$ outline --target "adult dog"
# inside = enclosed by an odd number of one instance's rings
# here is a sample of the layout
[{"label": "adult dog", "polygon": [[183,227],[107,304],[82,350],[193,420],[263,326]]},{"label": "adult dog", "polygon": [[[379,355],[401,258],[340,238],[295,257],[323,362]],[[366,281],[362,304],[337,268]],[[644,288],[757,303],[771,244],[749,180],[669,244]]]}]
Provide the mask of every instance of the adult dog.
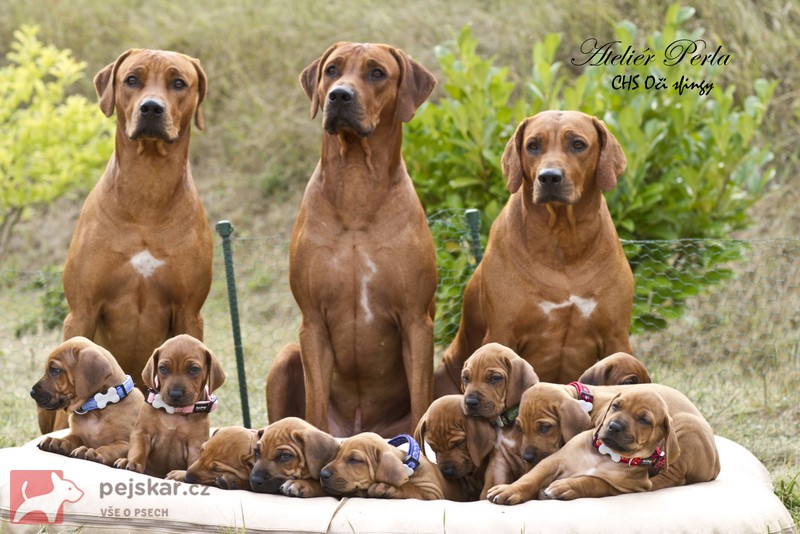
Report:
[{"label": "adult dog", "polygon": [[[64,291],[70,310],[64,323],[63,339],[82,335],[109,349],[126,373],[139,378],[150,354],[167,339],[183,332],[202,340],[203,323],[200,311],[210,288],[212,265],[212,234],[201,202],[195,188],[188,159],[191,123],[193,116],[199,129],[204,128],[200,105],[206,94],[206,76],[197,59],[173,52],[131,49],[98,72],[94,79],[102,111],[109,117],[116,111],[115,150],[102,177],[86,199],[70,244],[63,276]],[[41,432],[50,431],[54,422],[40,413]]]},{"label": "adult dog", "polygon": [[62,438],[46,436],[39,445],[40,449],[110,465],[128,454],[130,435],[143,400],[142,393],[133,387],[133,379],[124,372],[109,352],[86,338],[74,337],[62,343],[51,352],[46,361],[44,376],[32,387],[31,394],[40,409],[52,411],[61,410],[70,412],[68,418],[70,433]]},{"label": "adult dog", "polygon": [[[302,416],[316,427],[335,436],[348,436],[367,430],[386,436],[412,431],[432,400],[434,294],[437,277],[433,242],[423,210],[401,156],[402,124],[410,120],[436,84],[432,74],[397,49],[381,44],[336,43],[303,71],[299,79],[311,103],[312,118],[322,107],[324,132],[321,159],[307,186],[290,241],[290,287],[302,313],[299,350],[284,350],[272,365],[267,381],[267,402],[270,422],[288,416]],[[305,413],[294,412],[302,403],[295,397],[304,391]],[[291,380],[301,366],[305,383]]]},{"label": "adult dog", "polygon": [[466,286],[461,321],[456,337],[448,348],[435,375],[435,396],[458,392],[460,372],[467,357],[483,344],[496,341],[509,347],[532,364],[542,381],[564,383],[572,381],[599,359],[619,351],[630,352],[629,326],[632,309],[633,277],[601,191],[613,189],[627,162],[619,144],[601,120],[575,111],[545,111],[521,122],[505,148],[501,163],[511,197],[491,227],[485,255]]}]

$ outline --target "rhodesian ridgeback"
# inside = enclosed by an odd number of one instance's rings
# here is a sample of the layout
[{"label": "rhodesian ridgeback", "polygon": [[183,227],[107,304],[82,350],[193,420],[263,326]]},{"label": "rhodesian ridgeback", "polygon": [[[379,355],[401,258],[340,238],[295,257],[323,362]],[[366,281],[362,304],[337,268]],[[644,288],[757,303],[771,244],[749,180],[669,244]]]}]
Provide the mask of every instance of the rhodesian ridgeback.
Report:
[{"label": "rhodesian ridgeback", "polygon": [[68,411],[69,434],[63,438],[45,437],[39,445],[40,449],[110,465],[128,454],[130,435],[143,400],[142,393],[134,387],[132,378],[126,374],[109,352],[86,338],[74,337],[62,343],[51,352],[45,365],[45,374],[32,388],[31,395],[41,409],[53,411],[58,410]]},{"label": "rhodesian ridgeback", "polygon": [[[206,94],[206,77],[197,59],[173,52],[131,49],[98,72],[94,79],[102,111],[109,117],[116,111],[115,150],[102,177],[86,199],[70,243],[63,276],[64,291],[70,310],[63,327],[63,339],[82,335],[109,349],[125,372],[138,379],[151,352],[169,338],[184,332],[202,340],[203,324],[200,310],[210,289],[212,266],[212,236],[205,212],[195,188],[188,159],[191,121],[194,116],[197,128],[204,128],[200,105]],[[46,432],[52,428],[52,421],[40,420],[41,431]]]},{"label": "rhodesian ridgeback", "polygon": [[209,413],[216,409],[217,399],[211,393],[225,382],[225,373],[215,355],[200,341],[186,334],[181,334],[166,341],[154,351],[143,370],[142,377],[149,390],[132,431],[127,458],[118,459],[114,466],[158,477],[180,480],[185,476],[184,471],[199,458],[201,446],[209,439],[210,429]]},{"label": "rhodesian ridgeback", "polygon": [[[299,79],[311,103],[312,118],[321,107],[324,130],[321,159],[307,186],[290,241],[290,287],[302,313],[299,350],[284,350],[271,367],[267,380],[267,400],[270,422],[288,416],[299,416],[334,436],[347,436],[370,430],[385,436],[412,432],[432,400],[434,298],[437,279],[434,245],[425,215],[401,156],[402,128],[431,93],[436,81],[428,71],[399,50],[383,44],[336,43],[303,71]],[[298,407],[298,400],[287,400],[296,392],[304,392],[305,412],[299,415],[286,407]],[[301,358],[304,384],[290,382]]]},{"label": "rhodesian ridgeback", "polygon": [[608,356],[597,362],[588,369],[579,377],[578,382],[590,385],[622,385],[645,384],[653,382],[646,368],[636,357],[624,352],[618,352]]},{"label": "rhodesian ridgeback", "polygon": [[601,120],[575,111],[546,111],[522,121],[507,144],[501,162],[511,197],[491,227],[485,254],[465,288],[461,322],[456,336],[446,352],[434,378],[436,396],[458,392],[460,372],[466,358],[482,345],[492,341],[507,345],[530,363],[543,381],[565,383],[578,379],[580,374],[601,358],[619,351],[630,353],[629,326],[632,311],[633,277],[602,193],[613,188],[627,165],[620,145]]},{"label": "rhodesian ridgeback", "polygon": [[257,431],[239,426],[230,426],[216,429],[208,440],[202,444],[198,458],[184,471],[176,470],[169,474],[171,480],[176,480],[192,484],[199,484],[217,487],[223,489],[237,489],[250,490],[249,476],[255,462],[255,450],[258,439]]},{"label": "rhodesian ridgeback", "polygon": [[488,500],[498,504],[516,504],[533,499],[547,499],[570,500],[583,497],[598,497],[653,490],[713,480],[719,473],[720,465],[712,429],[702,417],[687,413],[671,414],[666,402],[654,389],[643,386],[628,386],[612,399],[597,427],[581,433],[565,444],[563,448],[543,460],[513,484],[496,486],[489,491]]}]

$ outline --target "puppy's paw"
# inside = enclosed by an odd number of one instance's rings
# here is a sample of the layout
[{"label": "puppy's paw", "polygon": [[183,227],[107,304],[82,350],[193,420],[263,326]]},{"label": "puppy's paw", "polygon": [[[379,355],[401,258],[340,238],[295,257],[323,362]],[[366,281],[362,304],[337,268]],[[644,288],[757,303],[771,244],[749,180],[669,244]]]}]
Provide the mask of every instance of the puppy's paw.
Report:
[{"label": "puppy's paw", "polygon": [[495,504],[510,505],[514,505],[524,501],[522,497],[513,485],[499,485],[490,488],[487,494],[487,500]]},{"label": "puppy's paw", "polygon": [[280,486],[280,492],[284,495],[294,497],[305,498],[314,496],[317,492],[314,483],[309,480],[287,480]]},{"label": "puppy's paw", "polygon": [[40,442],[38,446],[40,449],[45,451],[63,455],[69,455],[72,451],[72,447],[70,443],[60,438],[46,437]]},{"label": "puppy's paw", "polygon": [[388,498],[396,498],[398,492],[397,488],[388,484],[380,482],[371,485],[367,490],[367,497]]},{"label": "puppy's paw", "polygon": [[96,449],[87,447],[86,446],[82,446],[77,448],[70,453],[70,456],[81,459],[92,461],[103,464],[105,463],[103,456],[98,453]]},{"label": "puppy's paw", "polygon": [[121,458],[116,460],[114,464],[114,468],[124,469],[137,472],[139,473],[143,473],[144,469],[139,463],[133,461],[128,458]]},{"label": "puppy's paw", "polygon": [[165,478],[167,480],[172,480],[181,482],[185,481],[186,474],[186,470],[173,470],[168,472]]},{"label": "puppy's paw", "polygon": [[556,480],[540,492],[540,499],[561,500],[572,500],[578,498],[579,496],[576,491],[567,480]]}]

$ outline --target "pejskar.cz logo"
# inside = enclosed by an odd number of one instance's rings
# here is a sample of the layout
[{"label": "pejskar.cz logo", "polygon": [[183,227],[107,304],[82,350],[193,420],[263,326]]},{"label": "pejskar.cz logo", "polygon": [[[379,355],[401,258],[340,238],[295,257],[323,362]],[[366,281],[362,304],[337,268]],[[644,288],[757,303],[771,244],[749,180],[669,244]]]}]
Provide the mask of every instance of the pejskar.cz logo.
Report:
[{"label": "pejskar.cz logo", "polygon": [[64,478],[62,471],[46,470],[11,470],[10,475],[10,499],[11,523],[38,524],[50,523],[55,524],[63,522],[64,503],[76,503],[84,496],[84,492],[72,481]]}]

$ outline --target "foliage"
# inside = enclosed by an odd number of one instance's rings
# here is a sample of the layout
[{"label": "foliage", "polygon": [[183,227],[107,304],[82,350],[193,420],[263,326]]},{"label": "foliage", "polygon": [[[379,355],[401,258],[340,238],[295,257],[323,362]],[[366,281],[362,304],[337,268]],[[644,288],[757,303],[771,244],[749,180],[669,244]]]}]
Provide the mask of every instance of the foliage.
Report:
[{"label": "foliage", "polygon": [[[759,198],[776,171],[768,166],[774,155],[757,144],[757,133],[776,84],[760,79],[753,84],[753,93],[737,100],[735,87],[714,87],[703,94],[697,87],[677,90],[675,82],[712,84],[724,66],[691,64],[690,58],[667,67],[662,60],[669,45],[679,39],[701,39],[704,30],[684,30],[695,9],[672,5],[666,12],[664,28],[642,39],[633,23],[625,21],[615,26],[618,54],[627,46],[656,54],[657,59],[645,65],[586,65],[577,77],[571,76],[557,59],[561,38],[553,33],[533,45],[533,69],[520,88],[510,81],[508,70],[494,66],[494,59],[481,59],[469,28],[462,29],[455,43],[436,52],[446,81],[446,95],[438,103],[425,105],[407,128],[404,149],[421,199],[429,211],[450,207],[479,207],[490,222],[508,196],[500,167],[500,156],[517,121],[545,109],[576,109],[602,118],[620,142],[629,163],[616,188],[607,194],[608,205],[622,240],[634,240],[625,247],[636,278],[637,299],[647,302],[634,310],[632,331],[665,327],[667,320],[679,316],[686,300],[705,285],[717,283],[731,271],[717,269],[713,277],[701,278],[711,266],[739,258],[743,251],[737,243],[695,246],[689,252],[674,243],[651,247],[642,247],[638,240],[670,240],[692,238],[724,238],[749,224],[747,209]],[[655,278],[641,276],[646,270],[659,273]],[[515,89],[523,93],[515,101]],[[484,236],[490,224],[484,224]]]},{"label": "foliage", "polygon": [[15,334],[17,338],[42,330],[53,330],[61,327],[69,311],[64,294],[61,277],[62,272],[60,267],[51,266],[42,272],[38,272],[25,289],[39,294],[40,313],[35,318],[18,325]]},{"label": "foliage", "polygon": [[0,69],[0,129],[4,132],[0,139],[0,261],[11,237],[14,226],[24,217],[29,208],[46,205],[73,190],[87,189],[102,170],[113,148],[112,123],[103,116],[98,107],[79,95],[66,96],[68,90],[82,75],[85,64],[72,59],[70,51],[43,45],[36,37],[37,27],[24,26],[17,31],[7,58],[10,64]]}]

